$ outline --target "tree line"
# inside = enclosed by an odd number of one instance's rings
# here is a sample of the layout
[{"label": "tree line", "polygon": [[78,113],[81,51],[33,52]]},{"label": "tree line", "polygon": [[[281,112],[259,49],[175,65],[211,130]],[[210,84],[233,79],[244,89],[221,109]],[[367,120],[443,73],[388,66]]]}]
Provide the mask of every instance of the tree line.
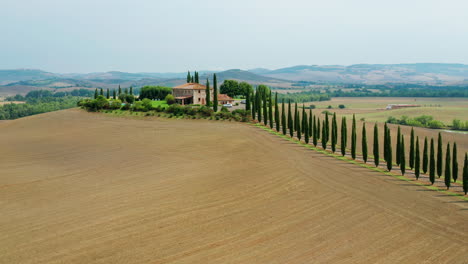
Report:
[{"label": "tree line", "polygon": [[[342,157],[347,154],[348,139],[350,142],[350,154],[352,159],[357,159],[357,128],[355,115],[353,115],[351,133],[348,138],[348,133],[346,117],[341,117],[341,125],[339,130],[336,114],[330,115],[326,112],[322,121],[319,116],[313,114],[312,109],[298,106],[297,102],[292,103],[289,99],[286,107],[284,98],[281,102],[281,111],[279,107],[278,92],[274,97],[268,87],[257,88],[250,101],[250,104],[246,104],[246,110],[250,111],[253,119],[266,126],[292,138],[297,138],[300,142],[302,138],[307,145],[310,141],[316,148],[320,140],[321,146],[325,151],[329,146],[334,154],[337,150],[337,145],[340,144],[340,150]],[[452,183],[457,181],[459,174],[458,154],[456,141],[452,145],[447,141],[444,154],[442,136],[439,132],[436,146],[432,137],[429,145],[427,136],[425,137],[421,154],[420,140],[412,127],[409,141],[405,144],[405,138],[398,125],[396,140],[392,144],[392,136],[389,126],[385,122],[383,134],[383,147],[381,152],[379,144],[379,127],[375,122],[373,133],[373,148],[374,164],[377,168],[380,163],[380,155],[382,151],[387,171],[392,171],[394,164],[397,165],[402,175],[405,175],[407,167],[414,171],[417,181],[422,173],[428,173],[430,182],[434,185],[436,174],[438,178],[444,176],[444,183],[448,190]],[[369,158],[366,126],[364,122],[361,133],[362,159],[366,164]],[[468,167],[467,152],[465,156],[462,174],[462,183],[465,196],[468,192]],[[406,156],[406,146],[409,143],[409,154]],[[338,141],[338,130],[341,131],[339,144]],[[395,144],[395,152],[393,152],[393,144]]]}]

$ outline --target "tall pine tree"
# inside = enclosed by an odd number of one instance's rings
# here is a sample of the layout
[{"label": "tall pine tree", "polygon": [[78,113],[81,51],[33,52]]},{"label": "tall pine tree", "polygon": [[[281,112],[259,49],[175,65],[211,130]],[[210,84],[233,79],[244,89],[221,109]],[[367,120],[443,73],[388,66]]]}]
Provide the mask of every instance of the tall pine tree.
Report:
[{"label": "tall pine tree", "polygon": [[256,100],[255,91],[252,91],[251,97],[253,98],[251,100],[252,104],[251,111],[252,119],[255,120],[256,120],[256,114],[257,110],[256,105]]},{"label": "tall pine tree", "polygon": [[286,135],[287,131],[287,125],[286,121],[285,108],[284,99],[282,99],[282,105],[281,116],[281,120],[283,135]]},{"label": "tall pine tree", "polygon": [[409,164],[411,169],[415,168],[414,167],[414,157],[415,153],[414,139],[415,135],[414,132],[414,128],[411,129],[410,141],[410,145],[409,160]]},{"label": "tall pine tree", "polygon": [[186,82],[189,83],[191,82],[191,76],[190,71],[188,71],[187,76]]},{"label": "tall pine tree", "polygon": [[342,117],[341,124],[341,134],[340,132],[341,140],[340,144],[341,150],[342,157],[343,155],[344,157],[346,153],[347,141],[347,124],[346,117]]},{"label": "tall pine tree", "polygon": [[94,94],[94,98],[95,100],[98,96],[98,91],[96,87]]},{"label": "tall pine tree", "polygon": [[423,173],[427,173],[428,169],[428,165],[429,161],[428,156],[428,141],[426,136],[424,140],[423,155],[423,160],[422,169]]},{"label": "tall pine tree", "polygon": [[442,176],[443,159],[442,142],[442,137],[440,132],[439,131],[438,138],[437,155],[437,174],[439,178]]},{"label": "tall pine tree", "polygon": [[267,95],[265,91],[263,91],[262,94],[263,95],[262,97],[263,115],[263,122],[265,126],[268,124],[268,116],[269,118],[268,108],[269,108],[267,100]]},{"label": "tall pine tree", "polygon": [[462,177],[463,181],[463,190],[465,194],[465,196],[468,192],[468,153],[465,153],[464,165],[463,169],[463,173]]},{"label": "tall pine tree", "polygon": [[451,184],[451,171],[450,164],[451,166],[450,151],[450,143],[447,143],[446,155],[445,166],[445,179],[444,179],[447,189],[449,189]]},{"label": "tall pine tree", "polygon": [[352,129],[351,138],[351,155],[354,160],[356,157],[356,138],[356,121],[354,113],[353,115]]},{"label": "tall pine tree", "polygon": [[388,144],[388,137],[387,132],[388,134],[388,127],[386,122],[384,125],[384,142],[383,149],[384,159],[387,163],[388,157],[388,150],[387,152]]},{"label": "tall pine tree", "polygon": [[313,128],[314,132],[312,134],[313,143],[316,148],[318,141],[317,135],[318,137],[317,129],[316,131],[317,125],[316,120],[316,116],[314,116],[313,119]]},{"label": "tall pine tree", "polygon": [[367,161],[368,152],[367,139],[366,126],[364,122],[363,124],[362,133],[362,151],[363,159],[366,164]]},{"label": "tall pine tree", "polygon": [[122,90],[120,84],[118,87],[118,95],[119,97],[122,93]]},{"label": "tall pine tree", "polygon": [[114,88],[112,94],[114,95],[112,96],[115,101],[116,99],[116,91]]},{"label": "tall pine tree", "polygon": [[293,128],[293,121],[292,114],[291,101],[289,98],[288,105],[288,126],[289,132],[291,139],[293,136],[294,131]]},{"label": "tall pine tree", "polygon": [[397,136],[396,149],[396,164],[399,165],[400,165],[400,161],[401,147],[401,133],[400,126],[398,126]]},{"label": "tall pine tree", "polygon": [[374,125],[373,148],[373,150],[374,162],[375,166],[378,167],[379,163],[379,143],[378,130],[378,126],[376,122]]},{"label": "tall pine tree", "polygon": [[416,179],[419,179],[420,173],[420,154],[419,141],[419,137],[416,138],[415,155],[414,165],[415,171],[415,175]]},{"label": "tall pine tree", "polygon": [[[211,103],[211,98],[210,83],[208,77],[206,80],[206,85],[205,96],[206,106],[210,107]],[[254,116],[253,117],[254,119]]]},{"label": "tall pine tree", "polygon": [[400,168],[402,175],[404,175],[406,167],[405,149],[404,138],[403,134],[402,136],[401,134],[400,147],[400,156],[399,154],[400,162]]},{"label": "tall pine tree", "polygon": [[217,112],[218,110],[218,93],[217,82],[217,78],[216,74],[214,74],[213,79],[213,108],[214,112]]},{"label": "tall pine tree", "polygon": [[110,91],[107,87],[106,95],[106,99],[110,99]]},{"label": "tall pine tree", "polygon": [[306,144],[309,144],[309,129],[307,113],[304,110],[303,123],[303,127],[305,128],[304,131],[304,139]]},{"label": "tall pine tree", "polygon": [[280,126],[281,122],[280,117],[280,113],[278,105],[278,94],[276,91],[275,96],[275,117],[276,131],[279,132],[280,132]]},{"label": "tall pine tree", "polygon": [[104,93],[102,87],[100,90],[100,94],[98,95],[104,96]]},{"label": "tall pine tree", "polygon": [[[301,134],[302,134],[300,117],[299,113],[296,108],[296,110],[295,114],[296,112],[295,122],[296,126],[295,130],[296,128],[296,133],[298,140],[301,140]],[[296,106],[297,108],[297,105]]]},{"label": "tall pine tree", "polygon": [[453,147],[452,164],[452,177],[454,182],[456,182],[458,177],[458,168],[457,151],[457,145],[455,141]]},{"label": "tall pine tree", "polygon": [[268,119],[269,118],[270,127],[272,130],[274,126],[273,113],[273,106],[272,93],[270,89],[269,98],[269,107],[268,111],[269,115]]},{"label": "tall pine tree", "polygon": [[313,124],[313,117],[312,110],[313,109],[309,108],[309,131],[308,129],[309,133],[309,137],[312,137],[314,132],[313,129],[314,129]]},{"label": "tall pine tree", "polygon": [[431,138],[430,149],[429,170],[429,177],[432,185],[435,181],[435,166],[436,168],[435,159],[435,155],[434,142],[433,138]]},{"label": "tall pine tree", "polygon": [[387,140],[387,144],[388,144],[386,149],[387,157],[387,167],[388,171],[391,171],[393,165],[392,160],[392,154],[391,137],[390,130],[387,126],[387,133],[386,131]]},{"label": "tall pine tree", "polygon": [[332,128],[331,143],[331,147],[333,154],[336,150],[337,138],[337,128],[336,113],[334,113],[332,119]]}]

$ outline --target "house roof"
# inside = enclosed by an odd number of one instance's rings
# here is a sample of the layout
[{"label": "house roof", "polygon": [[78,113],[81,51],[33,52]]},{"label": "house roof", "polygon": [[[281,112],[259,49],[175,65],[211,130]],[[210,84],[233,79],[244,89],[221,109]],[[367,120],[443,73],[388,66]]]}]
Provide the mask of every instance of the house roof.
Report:
[{"label": "house roof", "polygon": [[206,88],[206,86],[198,83],[188,83],[181,85],[172,88],[175,89],[184,89],[201,90],[205,90]]},{"label": "house roof", "polygon": [[235,100],[226,94],[218,94],[218,100],[229,101]]}]

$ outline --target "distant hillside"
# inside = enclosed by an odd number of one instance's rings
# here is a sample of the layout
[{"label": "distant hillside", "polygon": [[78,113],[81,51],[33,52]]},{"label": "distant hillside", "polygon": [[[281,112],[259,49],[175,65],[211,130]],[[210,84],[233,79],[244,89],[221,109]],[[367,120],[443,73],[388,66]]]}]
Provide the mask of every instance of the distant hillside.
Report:
[{"label": "distant hillside", "polygon": [[47,79],[52,78],[58,76],[55,74],[39,70],[27,69],[19,69],[17,70],[0,70],[0,85],[3,85],[19,81],[28,80],[32,80]]},{"label": "distant hillside", "polygon": [[370,84],[393,83],[441,84],[448,85],[458,85],[468,80],[468,65],[456,64],[419,63],[415,64],[358,64],[349,66],[331,65],[319,66],[321,65],[302,65],[267,71],[263,70],[260,74],[264,76],[295,81],[336,82],[341,83],[363,83]]},{"label": "distant hillside", "polygon": [[[267,76],[260,75],[247,71],[235,69],[225,71],[216,73],[218,82],[221,83],[225,80],[231,79],[229,80],[245,81],[251,84],[256,85],[263,84],[268,85],[274,87],[281,87],[288,88],[294,83],[288,80],[284,80]],[[208,76],[212,80],[212,74],[204,75],[199,78],[204,81]]]}]

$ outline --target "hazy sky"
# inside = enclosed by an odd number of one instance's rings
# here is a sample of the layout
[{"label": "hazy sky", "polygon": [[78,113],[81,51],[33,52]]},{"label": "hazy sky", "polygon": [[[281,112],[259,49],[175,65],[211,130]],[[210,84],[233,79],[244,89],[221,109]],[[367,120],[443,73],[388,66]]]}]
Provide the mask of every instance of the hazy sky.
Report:
[{"label": "hazy sky", "polygon": [[256,67],[277,68],[301,64],[336,64],[438,62],[468,63],[468,0],[462,0],[238,0],[232,1],[210,0],[28,0],[0,0],[0,69],[23,68],[36,68],[54,72],[90,72],[116,70],[134,72],[170,72],[192,70],[219,70],[235,68],[247,69]]}]

